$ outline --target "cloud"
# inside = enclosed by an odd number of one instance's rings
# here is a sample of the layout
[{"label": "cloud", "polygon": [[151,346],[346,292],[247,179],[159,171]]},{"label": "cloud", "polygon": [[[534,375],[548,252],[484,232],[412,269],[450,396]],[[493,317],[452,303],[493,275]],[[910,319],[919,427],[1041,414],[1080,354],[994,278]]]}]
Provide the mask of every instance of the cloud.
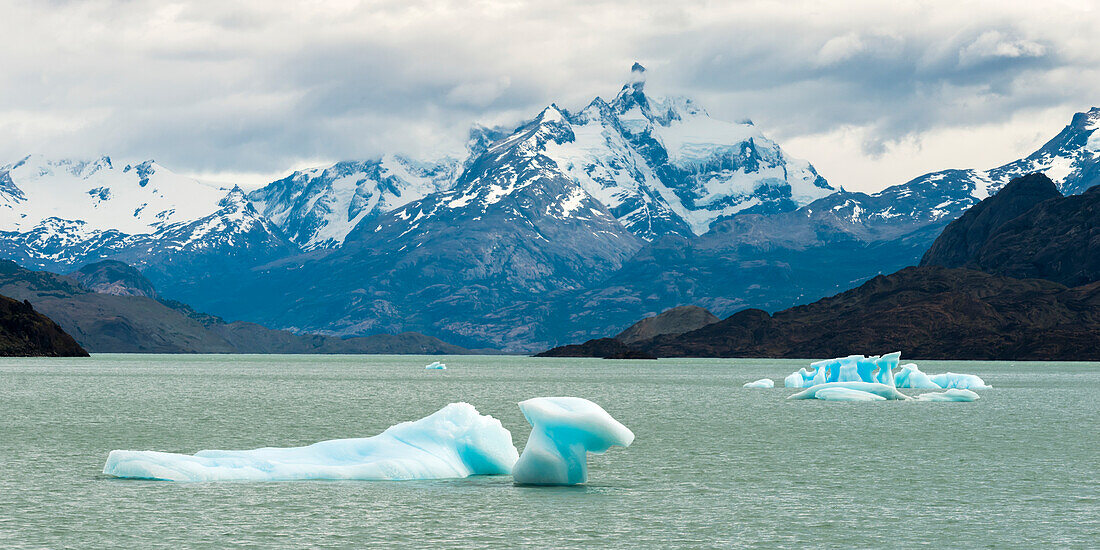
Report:
[{"label": "cloud", "polygon": [[[810,0],[713,2],[474,0],[344,0],[323,2],[98,0],[55,2],[16,1],[7,6],[0,24],[0,60],[0,164],[33,152],[70,156],[106,153],[119,158],[153,158],[178,171],[209,174],[269,174],[304,163],[368,157],[394,151],[423,157],[459,152],[471,123],[514,124],[552,102],[569,107],[583,107],[594,95],[611,96],[628,80],[633,61],[646,66],[647,90],[695,96],[713,115],[732,120],[747,117],[778,141],[800,144],[797,153],[818,165],[873,164],[879,175],[838,170],[844,187],[869,189],[895,183],[909,175],[889,168],[900,155],[919,155],[928,165],[951,161],[942,148],[921,146],[925,140],[973,128],[977,159],[982,142],[1021,143],[1037,129],[1024,126],[1039,114],[1064,111],[1064,118],[1095,103],[1100,85],[1100,53],[1093,38],[1100,16],[1088,3],[1056,0],[1046,3],[963,0],[944,2],[846,0],[826,3]],[[844,130],[846,148],[826,147],[824,139]],[[1013,135],[1018,139],[994,139],[990,132]]]},{"label": "cloud", "polygon": [[959,51],[959,66],[971,66],[992,60],[1023,58],[1040,58],[1046,53],[1046,47],[1036,42],[1020,39],[1010,39],[1000,32],[995,30],[983,33]]}]

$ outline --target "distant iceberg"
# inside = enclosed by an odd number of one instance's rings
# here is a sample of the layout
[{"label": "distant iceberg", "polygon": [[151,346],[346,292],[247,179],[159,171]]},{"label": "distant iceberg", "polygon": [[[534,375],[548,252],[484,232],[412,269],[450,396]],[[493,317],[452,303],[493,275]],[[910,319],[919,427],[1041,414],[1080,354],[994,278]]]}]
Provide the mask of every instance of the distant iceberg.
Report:
[{"label": "distant iceberg", "polygon": [[469,403],[453,403],[420,420],[396,424],[374,437],[323,441],[305,447],[285,448],[264,448],[241,451],[206,450],[190,455],[150,451],[115,450],[110,453],[103,472],[114,477],[186,481],[281,481],[323,479],[334,480],[396,480],[461,478],[473,475],[510,474],[518,458],[510,433],[499,421],[490,416],[482,415]]},{"label": "distant iceberg", "polygon": [[635,438],[633,432],[614,419],[600,406],[586,399],[574,397],[544,397],[525,400],[518,405],[532,427],[531,435],[513,471],[514,483],[522,485],[573,485],[587,482],[587,452],[602,453],[614,445],[629,446]]},{"label": "distant iceberg", "polygon": [[446,365],[438,361],[436,361],[424,367],[427,370],[445,370],[447,369]]},{"label": "distant iceberg", "polygon": [[[814,362],[810,366],[810,370],[803,368],[787,376],[784,381],[785,388],[816,388],[826,385],[853,382],[882,385],[891,388],[936,389],[983,389],[991,387],[976,375],[949,373],[930,375],[924,373],[914,364],[901,365],[899,372],[894,372],[900,361],[900,351],[880,356],[868,356],[857,355]],[[830,392],[826,395],[839,399],[856,398],[845,392]],[[801,395],[817,395],[813,392],[802,392],[790,397],[802,399]],[[887,399],[896,399],[882,393],[876,393]]]},{"label": "distant iceberg", "polygon": [[764,378],[752,382],[746,383],[742,386],[745,388],[774,388],[774,381],[768,378]]},{"label": "distant iceberg", "polygon": [[980,399],[979,394],[967,389],[958,389],[952,388],[943,392],[922,394],[917,396],[916,399],[922,401],[959,402],[971,402]]}]

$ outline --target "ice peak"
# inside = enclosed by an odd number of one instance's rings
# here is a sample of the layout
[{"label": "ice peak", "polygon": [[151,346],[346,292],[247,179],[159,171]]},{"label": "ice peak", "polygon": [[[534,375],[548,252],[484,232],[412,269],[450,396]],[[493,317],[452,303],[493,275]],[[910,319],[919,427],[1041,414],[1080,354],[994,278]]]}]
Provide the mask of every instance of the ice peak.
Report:
[{"label": "ice peak", "polygon": [[234,185],[234,187],[220,200],[218,204],[221,207],[234,206],[238,206],[248,201],[244,192],[238,185]]},{"label": "ice peak", "polygon": [[1093,107],[1085,112],[1076,114],[1073,121],[1074,125],[1080,126],[1085,130],[1094,130],[1100,127],[1100,107]]},{"label": "ice peak", "polygon": [[638,94],[643,93],[646,77],[645,73],[646,69],[640,64],[635,62],[631,68],[631,71],[629,79],[623,87],[623,92],[627,93],[632,92]]},{"label": "ice peak", "polygon": [[565,115],[556,104],[552,103],[543,110],[537,118],[538,123],[559,123],[564,121]]}]

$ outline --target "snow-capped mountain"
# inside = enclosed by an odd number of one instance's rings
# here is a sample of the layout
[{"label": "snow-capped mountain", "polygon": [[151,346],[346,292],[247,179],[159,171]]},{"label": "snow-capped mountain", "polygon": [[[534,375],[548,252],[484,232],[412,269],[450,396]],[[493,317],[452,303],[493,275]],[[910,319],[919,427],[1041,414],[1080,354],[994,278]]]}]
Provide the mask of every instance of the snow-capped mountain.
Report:
[{"label": "snow-capped mountain", "polygon": [[339,162],[329,167],[298,171],[249,194],[249,198],[261,213],[268,218],[303,249],[332,248],[341,245],[349,232],[360,223],[433,193],[449,189],[457,176],[459,162],[452,159],[435,162],[420,162],[398,155],[386,155],[377,160]]},{"label": "snow-capped mountain", "polygon": [[[550,112],[560,127],[555,138],[527,144],[549,164],[553,164],[596,200],[602,203],[628,230],[647,241],[670,233],[688,236],[702,234],[716,221],[741,212],[777,212],[791,210],[836,191],[807,162],[791,158],[748,121],[731,123],[713,119],[690,99],[656,97],[645,94],[645,69],[636,63],[630,80],[610,103],[598,97],[574,115],[554,104],[509,134],[479,126],[472,129],[465,161],[422,162],[390,154],[376,161],[339,163],[330,167],[297,172],[248,195],[258,208],[304,249],[336,247],[359,224],[436,192],[448,191],[462,172],[481,160],[481,153],[501,141],[515,142]],[[498,163],[497,170],[509,170]]]},{"label": "snow-capped mountain", "polygon": [[1095,107],[1086,112],[1076,113],[1069,124],[1056,136],[1027,157],[987,170],[946,170],[929,173],[871,195],[842,192],[805,206],[806,212],[831,208],[837,217],[849,219],[854,223],[867,224],[884,228],[930,224],[942,226],[959,216],[962,212],[1000,190],[1013,178],[1036,172],[1043,173],[1056,183],[1063,194],[1078,194],[1100,182],[1100,132],[1100,108]]},{"label": "snow-capped mountain", "polygon": [[715,120],[690,99],[679,97],[665,98],[650,96],[645,93],[645,68],[635,63],[629,81],[610,104],[598,97],[576,115],[563,115],[572,138],[550,144],[544,152],[587,191],[606,205],[627,228],[647,241],[665,234],[698,235],[707,231],[715,221],[742,212],[776,212],[792,210],[836,191],[806,161],[792,158],[748,121],[733,123]]},{"label": "snow-capped mountain", "polygon": [[285,281],[277,286],[292,288],[290,303],[268,308],[261,320],[278,325],[293,319],[294,328],[350,334],[422,322],[432,327],[432,332],[453,336],[455,340],[491,342],[502,347],[532,327],[515,325],[511,338],[489,333],[476,321],[506,306],[566,289],[580,289],[615,270],[643,243],[543,152],[550,143],[561,143],[571,138],[570,126],[559,109],[551,107],[505,139],[495,142],[470,162],[451,190],[432,194],[361,224],[349,234],[344,245],[305,265],[294,262],[270,271],[269,278]]},{"label": "snow-capped mountain", "polygon": [[83,222],[84,231],[100,231],[115,230],[130,234],[151,233],[164,226],[201,217],[216,209],[219,201],[230,191],[231,187],[207,183],[173,173],[151,160],[118,166],[107,156],[92,160],[50,159],[37,155],[31,155],[15,163],[0,167],[0,231],[29,232],[50,219]]},{"label": "snow-capped mountain", "polygon": [[645,89],[645,70],[635,65],[630,80],[610,102],[597,98],[575,113],[552,104],[515,129],[473,128],[464,158],[425,162],[394,155],[297,172],[250,193],[177,175],[153,162],[116,163],[105,157],[86,161],[45,159],[36,155],[0,168],[0,255],[29,267],[66,273],[93,261],[116,259],[138,267],[165,295],[218,315],[261,322],[273,327],[345,335],[418,330],[469,346],[532,350],[618,331],[643,316],[690,302],[722,315],[747,307],[780,309],[849,288],[876,274],[914,264],[943,226],[1017,176],[1042,170],[1066,193],[1078,193],[1100,182],[1100,108],[1077,114],[1060,134],[1028,157],[990,170],[943,170],[868,195],[833,189],[807,162],[793,159],[749,122],[716,121],[688,98],[656,98]]}]

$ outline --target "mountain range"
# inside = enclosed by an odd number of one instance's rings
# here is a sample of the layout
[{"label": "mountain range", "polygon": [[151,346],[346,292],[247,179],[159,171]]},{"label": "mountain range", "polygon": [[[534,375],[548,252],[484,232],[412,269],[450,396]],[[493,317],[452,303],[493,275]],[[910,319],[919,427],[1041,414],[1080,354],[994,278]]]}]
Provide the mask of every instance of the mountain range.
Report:
[{"label": "mountain range", "polygon": [[1080,193],[1100,181],[1098,165],[1100,108],[1077,114],[1061,133],[1028,157],[988,170],[944,170],[869,194],[850,192],[829,183],[808,162],[791,157],[749,121],[718,121],[689,98],[652,96],[645,88],[645,69],[635,63],[628,81],[610,101],[597,97],[575,112],[552,104],[514,129],[474,127],[463,155],[423,161],[393,154],[297,172],[254,191],[182,177],[154,162],[116,163],[107,157],[88,161],[56,160],[33,155],[0,168],[0,254],[27,268],[65,273],[107,258],[135,266],[162,295],[223,318],[245,320],[293,332],[348,336],[418,331],[467,347],[530,351],[622,330],[640,318],[680,305],[698,304],[723,317],[748,307],[774,311],[852,288],[877,275],[917,263],[944,226],[1018,176],[1036,171],[1048,174],[1063,194]]}]

